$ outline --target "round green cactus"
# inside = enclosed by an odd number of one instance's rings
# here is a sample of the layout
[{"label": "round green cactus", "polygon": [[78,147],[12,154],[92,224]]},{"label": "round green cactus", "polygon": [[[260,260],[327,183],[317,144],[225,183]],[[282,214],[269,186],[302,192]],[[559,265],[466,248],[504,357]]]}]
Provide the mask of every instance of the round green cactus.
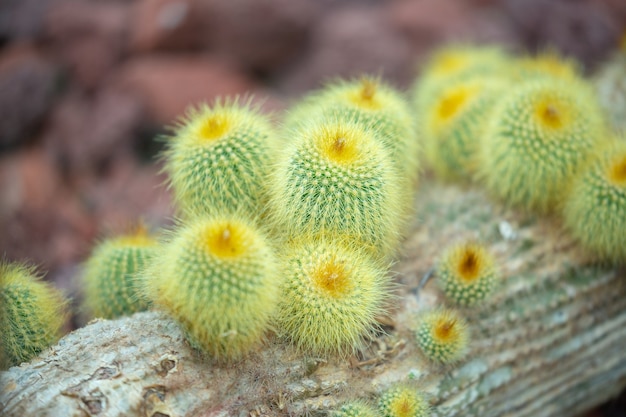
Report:
[{"label": "round green cactus", "polygon": [[479,174],[489,190],[509,204],[540,212],[554,211],[562,197],[568,183],[584,162],[593,148],[604,136],[604,122],[602,113],[595,96],[588,86],[581,82],[551,79],[542,79],[521,84],[510,91],[505,99],[500,102],[493,114],[479,149]]},{"label": "round green cactus", "polygon": [[32,268],[19,264],[9,263],[2,261],[0,265],[0,331],[2,335],[0,342],[0,369],[4,369],[30,360],[59,339],[62,327],[66,319],[65,306],[66,302],[60,292],[37,277]]},{"label": "round green cactus", "polygon": [[390,158],[383,146],[374,138],[371,130],[360,124],[339,119],[318,119],[294,132],[294,139],[278,160],[269,182],[270,197],[269,206],[274,225],[289,240],[296,241],[331,235],[342,236],[360,243],[374,255],[384,258],[391,256],[398,246],[401,226],[406,216],[406,207],[397,172],[391,165]]},{"label": "round green cactus", "polygon": [[618,263],[626,263],[626,246],[625,242],[626,230],[626,140],[615,140],[614,142],[600,149],[588,166],[581,170],[574,181],[565,201],[564,214],[565,224],[575,237],[587,248],[591,250],[603,259]]},{"label": "round green cactus", "polygon": [[436,363],[443,364],[448,364],[456,362],[463,358],[466,353],[469,340],[469,328],[464,318],[455,310],[441,308],[425,313],[421,318],[416,332],[416,336],[419,347],[425,356],[430,360]]},{"label": "round green cactus", "polygon": [[286,277],[283,287],[283,296],[280,302],[278,314],[278,323],[280,332],[302,351],[319,355],[346,354],[361,346],[362,338],[375,328],[375,316],[383,312],[383,303],[388,296],[387,281],[384,269],[373,262],[363,251],[351,249],[340,243],[328,241],[318,241],[286,249],[281,273]]},{"label": "round green cactus", "polygon": [[497,278],[494,258],[483,245],[472,242],[468,242],[452,246],[444,253],[437,267],[437,274],[440,285],[448,298],[457,304],[465,306],[473,306],[488,297],[494,289]]},{"label": "round green cactus", "polygon": [[419,391],[412,387],[403,385],[397,385],[388,389],[381,394],[379,400],[379,412],[382,417],[427,417],[430,413],[430,408],[427,401]]},{"label": "round green cactus", "polygon": [[218,102],[212,108],[204,105],[190,111],[188,115],[176,129],[168,144],[165,168],[169,175],[176,202],[184,215],[217,213],[256,212],[263,201],[263,187],[271,154],[271,142],[274,136],[274,131],[268,119],[249,105],[242,105],[235,101]]},{"label": "round green cactus", "polygon": [[85,306],[93,317],[100,317],[109,319],[131,314],[147,309],[148,303],[138,296],[136,285],[136,275],[150,262],[156,251],[157,244],[156,240],[149,236],[143,227],[139,227],[134,233],[104,240],[95,247],[92,254],[85,264],[84,278]]},{"label": "round green cactus", "polygon": [[336,410],[330,413],[331,416],[336,417],[377,417],[378,415],[375,409],[367,403],[363,401],[354,401],[343,404],[338,410]]},{"label": "round green cactus", "polygon": [[262,340],[278,302],[281,277],[277,270],[275,255],[265,235],[249,220],[231,215],[201,217],[194,218],[174,231],[170,239],[162,244],[150,267],[141,276],[141,286],[146,297],[173,317],[182,325],[192,346],[207,353],[218,361],[227,361],[240,358]]}]

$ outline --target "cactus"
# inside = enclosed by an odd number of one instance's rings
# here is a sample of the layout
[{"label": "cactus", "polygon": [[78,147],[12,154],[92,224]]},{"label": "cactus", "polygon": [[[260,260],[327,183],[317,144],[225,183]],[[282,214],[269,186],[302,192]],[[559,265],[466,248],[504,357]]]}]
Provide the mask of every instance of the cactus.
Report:
[{"label": "cactus", "polygon": [[547,50],[534,56],[527,55],[514,59],[510,66],[511,69],[510,76],[513,82],[527,81],[539,78],[544,78],[563,79],[573,81],[581,79],[582,75],[581,65],[576,60],[563,57],[555,51]]},{"label": "cactus", "polygon": [[510,92],[493,113],[479,150],[479,174],[490,191],[512,205],[540,212],[553,211],[561,199],[569,181],[581,166],[596,143],[600,141],[604,133],[603,116],[595,96],[588,86],[581,82],[542,79],[521,84]]},{"label": "cactus", "polygon": [[296,136],[279,159],[270,179],[269,188],[270,197],[269,206],[276,228],[281,230],[289,240],[303,240],[335,234],[351,239],[363,245],[375,256],[385,258],[391,256],[398,246],[401,225],[404,220],[406,208],[396,170],[392,168],[389,155],[373,136],[371,130],[360,124],[339,119],[317,120],[310,125],[305,125],[295,132]]},{"label": "cactus", "polygon": [[148,306],[147,302],[139,297],[137,292],[135,275],[145,267],[155,254],[157,241],[149,236],[144,227],[140,225],[134,233],[104,240],[95,247],[92,254],[86,263],[84,275],[85,307],[93,317],[100,317],[109,319],[145,310]]},{"label": "cactus", "polygon": [[240,358],[262,340],[278,301],[280,281],[273,251],[264,233],[254,226],[253,221],[232,215],[214,216],[194,219],[176,229],[170,239],[163,244],[152,265],[144,271],[141,282],[144,293],[148,299],[171,315],[182,325],[192,346],[208,354],[219,362],[233,360]]},{"label": "cactus", "polygon": [[456,310],[441,308],[426,313],[421,317],[416,333],[417,342],[421,350],[426,357],[433,362],[441,364],[448,364],[457,362],[466,354],[469,340],[469,331],[468,326],[465,320]]},{"label": "cactus", "polygon": [[377,78],[365,77],[358,80],[336,82],[328,85],[322,90],[312,94],[307,97],[289,113],[286,124],[289,128],[299,125],[304,120],[313,118],[338,117],[347,121],[352,121],[366,125],[376,132],[375,135],[386,148],[392,157],[394,165],[398,167],[401,176],[414,180],[417,178],[420,143],[417,137],[415,122],[412,117],[408,101],[397,91]]},{"label": "cactus", "polygon": [[274,131],[268,120],[249,104],[241,105],[236,101],[217,102],[212,108],[204,105],[192,110],[176,129],[174,135],[170,139],[166,153],[166,170],[170,177],[170,184],[174,191],[176,202],[183,214],[187,216],[196,214],[256,212],[263,201],[263,187],[271,152],[270,142],[274,136]]},{"label": "cactus", "polygon": [[380,395],[379,402],[379,412],[382,417],[426,417],[430,414],[428,404],[422,394],[414,388],[407,385],[397,385],[388,389]]},{"label": "cactus", "polygon": [[[620,50],[615,52],[612,58],[602,65],[594,76],[592,80],[599,97],[602,106],[613,128],[626,134],[626,41],[623,41],[623,45]],[[622,39],[626,39],[625,35]]]},{"label": "cactus", "polygon": [[342,405],[339,410],[329,413],[333,417],[377,417],[377,412],[367,403],[363,401],[353,401]]},{"label": "cactus", "polygon": [[278,324],[283,336],[291,340],[296,347],[305,352],[324,356],[336,354],[342,355],[353,351],[361,346],[362,338],[375,329],[375,316],[383,312],[383,303],[388,296],[387,282],[385,271],[360,250],[352,249],[342,244],[329,241],[318,241],[287,249],[284,255],[282,273],[285,277],[283,296],[279,305]]},{"label": "cactus", "polygon": [[500,79],[489,79],[475,76],[471,77],[464,76],[452,79],[442,85],[439,91],[433,93],[433,100],[430,106],[421,117],[425,143],[426,157],[438,176],[448,180],[457,180],[470,178],[474,171],[480,138],[484,131],[485,121],[490,115],[494,107],[509,84]]},{"label": "cactus", "polygon": [[497,278],[494,259],[484,246],[477,243],[469,242],[452,246],[446,251],[439,262],[437,268],[437,274],[440,285],[448,298],[457,304],[465,306],[473,306],[486,298],[493,292]]},{"label": "cactus", "polygon": [[601,258],[616,263],[626,263],[626,140],[616,140],[611,144],[601,148],[590,164],[582,170],[573,183],[565,202],[564,211],[565,224],[575,237],[587,248],[593,251]]},{"label": "cactus", "polygon": [[33,268],[18,264],[1,261],[0,266],[0,329],[2,336],[0,343],[0,369],[4,369],[30,360],[59,339],[61,330],[66,318],[65,306],[66,302],[60,292],[38,278],[34,273]]}]

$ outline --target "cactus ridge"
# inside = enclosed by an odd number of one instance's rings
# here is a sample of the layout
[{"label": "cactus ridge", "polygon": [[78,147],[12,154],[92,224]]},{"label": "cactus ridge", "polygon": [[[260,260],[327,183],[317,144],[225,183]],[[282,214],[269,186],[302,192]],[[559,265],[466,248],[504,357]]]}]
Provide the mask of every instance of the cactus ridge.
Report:
[{"label": "cactus ridge", "polygon": [[61,328],[66,319],[65,306],[66,302],[59,291],[41,280],[35,275],[33,269],[24,265],[10,263],[2,261],[0,265],[0,329],[2,336],[0,343],[0,370],[30,360],[59,339]]},{"label": "cactus ridge", "polygon": [[603,259],[618,263],[626,263],[626,246],[623,241],[626,234],[626,141],[618,139],[611,144],[601,148],[589,164],[583,169],[573,182],[565,202],[564,213],[565,224],[575,237],[586,247],[590,249]]},{"label": "cactus ridge", "polygon": [[146,297],[165,310],[181,323],[192,345],[219,361],[233,360],[242,356],[262,340],[278,301],[280,280],[278,276],[274,252],[264,232],[255,226],[253,220],[233,215],[216,215],[203,218],[199,217],[180,225],[163,244],[154,263],[142,276],[142,288]]},{"label": "cactus ridge", "polygon": [[396,385],[388,389],[380,395],[379,402],[379,412],[382,417],[427,417],[430,413],[430,408],[427,401],[419,391],[409,386]]},{"label": "cactus ridge", "polygon": [[110,319],[126,315],[130,315],[136,312],[145,310],[149,307],[147,301],[141,298],[138,293],[136,275],[149,264],[156,251],[157,241],[151,237],[142,229],[135,233],[104,240],[95,247],[92,254],[85,264],[84,284],[85,292],[85,305],[92,316]]},{"label": "cactus ridge", "polygon": [[270,206],[275,225],[285,233],[288,239],[299,240],[331,235],[345,236],[358,241],[368,248],[374,255],[387,257],[397,248],[401,225],[407,208],[402,199],[401,183],[386,151],[373,136],[372,131],[365,126],[351,122],[330,119],[298,130],[293,142],[278,161],[270,180]]},{"label": "cactus ridge", "polygon": [[484,246],[471,242],[452,246],[445,252],[437,267],[437,275],[439,279],[439,283],[447,297],[457,304],[464,306],[473,306],[486,298],[493,292],[497,278],[497,274],[493,257]]},{"label": "cactus ridge", "polygon": [[546,212],[554,210],[570,180],[588,157],[593,148],[603,135],[604,127],[602,113],[592,92],[582,83],[557,80],[539,80],[521,84],[498,106],[488,126],[479,151],[480,166],[479,175],[489,190],[510,204],[541,212]]},{"label": "cactus ridge", "polygon": [[263,184],[271,155],[271,141],[276,134],[267,117],[261,114],[249,104],[240,104],[236,101],[227,101],[223,103],[218,101],[213,107],[202,105],[189,111],[187,116],[179,124],[169,141],[168,148],[164,155],[166,160],[165,169],[169,175],[170,185],[174,191],[176,202],[183,214],[188,216],[197,214],[254,212],[263,201]]},{"label": "cactus ridge", "polygon": [[361,346],[363,338],[375,328],[375,316],[383,312],[383,303],[388,297],[388,280],[383,269],[361,250],[352,249],[342,243],[326,241],[313,241],[302,245],[289,248],[284,255],[282,271],[286,278],[283,287],[283,296],[279,305],[278,324],[283,336],[291,340],[296,347],[303,351],[320,355],[343,355],[351,352]]}]

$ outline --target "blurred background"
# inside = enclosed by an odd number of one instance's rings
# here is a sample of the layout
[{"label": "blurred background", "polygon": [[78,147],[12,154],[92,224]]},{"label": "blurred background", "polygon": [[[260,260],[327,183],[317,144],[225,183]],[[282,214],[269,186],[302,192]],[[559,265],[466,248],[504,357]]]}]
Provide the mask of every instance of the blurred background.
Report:
[{"label": "blurred background", "polygon": [[[324,80],[373,73],[405,90],[419,73],[420,66],[435,48],[449,42],[497,43],[519,52],[552,48],[581,61],[590,73],[614,52],[626,27],[626,0],[150,0],[0,0],[0,254],[9,260],[28,260],[66,292],[78,298],[76,279],[82,262],[98,237],[123,231],[139,219],[154,227],[170,224],[173,212],[160,165],[156,160],[163,143],[155,140],[190,105],[204,101],[211,102],[216,96],[253,94],[266,111],[280,111],[307,91],[319,87]],[[625,416],[626,403],[621,399],[593,412],[590,416]]]}]

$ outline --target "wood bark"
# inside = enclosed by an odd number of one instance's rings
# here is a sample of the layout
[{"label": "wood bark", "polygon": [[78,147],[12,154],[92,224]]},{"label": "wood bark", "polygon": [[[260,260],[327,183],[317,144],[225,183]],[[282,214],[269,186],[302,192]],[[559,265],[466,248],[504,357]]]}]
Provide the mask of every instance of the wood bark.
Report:
[{"label": "wood bark", "polygon": [[[479,190],[424,183],[418,194],[414,230],[405,242],[402,259],[394,266],[397,295],[387,317],[381,317],[384,331],[368,342],[365,349],[348,358],[317,358],[303,355],[273,336],[244,360],[230,365],[215,364],[189,347],[178,325],[161,312],[146,312],[115,320],[97,320],[69,334],[37,358],[0,374],[0,414],[7,417],[42,416],[132,416],[326,415],[344,401],[359,398],[376,401],[377,394],[394,383],[410,381],[427,395],[434,416],[573,416],[619,393],[626,385],[626,279],[623,269],[596,264],[561,228],[559,219],[525,215],[492,202]],[[447,303],[433,279],[423,280],[448,244],[467,239],[477,239],[486,242],[498,259],[502,279],[495,295],[480,307],[462,310],[471,325],[472,339],[468,358],[453,366],[444,367],[432,365],[420,354],[412,332],[419,313]]]}]

